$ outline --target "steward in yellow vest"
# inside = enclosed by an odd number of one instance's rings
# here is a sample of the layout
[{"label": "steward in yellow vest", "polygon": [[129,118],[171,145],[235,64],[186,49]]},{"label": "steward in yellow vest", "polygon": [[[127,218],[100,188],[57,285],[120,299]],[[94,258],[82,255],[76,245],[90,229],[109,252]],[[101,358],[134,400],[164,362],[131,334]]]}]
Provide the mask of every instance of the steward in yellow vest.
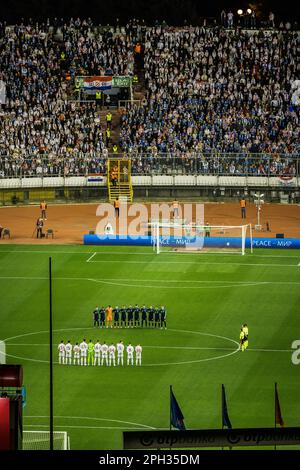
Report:
[{"label": "steward in yellow vest", "polygon": [[109,113],[107,113],[106,117],[107,127],[110,128],[111,128],[112,122],[112,115],[109,111]]}]

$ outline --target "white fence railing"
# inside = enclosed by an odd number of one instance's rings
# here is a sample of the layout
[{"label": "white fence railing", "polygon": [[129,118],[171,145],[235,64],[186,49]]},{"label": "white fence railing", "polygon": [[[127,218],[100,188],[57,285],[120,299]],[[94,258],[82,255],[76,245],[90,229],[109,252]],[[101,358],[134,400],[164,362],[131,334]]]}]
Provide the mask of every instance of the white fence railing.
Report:
[{"label": "white fence railing", "polygon": [[132,176],[153,176],[157,175],[176,176],[195,176],[202,175],[206,176],[261,177],[270,177],[277,176],[287,180],[300,176],[300,155],[282,154],[266,154],[218,153],[214,154],[210,153],[191,152],[177,155],[167,153],[163,154],[143,153],[133,153],[103,154],[86,154],[59,156],[43,154],[30,155],[26,158],[15,155],[8,155],[0,156],[0,179],[4,178],[55,177],[86,177],[92,174],[105,175],[107,160],[111,158],[130,159]]},{"label": "white fence railing", "polygon": [[[207,175],[157,175],[147,176],[143,175],[141,176],[132,176],[132,183],[134,187],[169,187],[173,186],[178,187],[209,187],[215,187],[224,188],[228,187],[239,188],[279,188],[283,189],[300,187],[300,177],[292,177],[288,179],[277,176],[229,176]],[[9,189],[14,190],[21,189],[48,188],[46,189],[57,188],[105,187],[107,182],[107,178],[99,176],[85,177],[78,176],[60,177],[32,177],[6,178],[0,179],[0,189]]]}]

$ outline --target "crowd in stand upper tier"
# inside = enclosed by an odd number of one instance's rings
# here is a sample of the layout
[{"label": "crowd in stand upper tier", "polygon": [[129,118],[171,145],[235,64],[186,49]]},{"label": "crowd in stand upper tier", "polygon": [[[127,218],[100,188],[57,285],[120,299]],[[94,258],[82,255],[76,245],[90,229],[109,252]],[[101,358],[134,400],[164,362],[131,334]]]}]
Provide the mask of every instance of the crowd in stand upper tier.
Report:
[{"label": "crowd in stand upper tier", "polygon": [[[96,103],[76,103],[68,101],[76,75],[134,75],[134,46],[138,39],[142,41],[146,95],[141,106],[132,107],[122,116],[119,147],[121,151],[132,156],[134,173],[147,173],[153,168],[165,172],[171,171],[176,161],[184,173],[225,171],[234,174],[242,174],[246,171],[254,174],[277,173],[286,168],[293,174],[296,170],[289,156],[278,160],[277,154],[300,155],[299,128],[299,108],[292,105],[292,83],[299,78],[299,33],[295,31],[282,31],[277,29],[246,31],[239,28],[197,27],[172,28],[159,26],[143,28],[133,22],[125,27],[105,28],[95,27],[90,19],[82,21],[78,19],[67,23],[21,24],[7,28],[0,24],[0,79],[6,83],[7,103],[0,108],[0,175],[75,175],[105,171],[105,159],[110,151]],[[250,153],[272,154],[272,166],[264,156],[260,163],[248,162],[245,169],[244,156]],[[222,160],[217,157],[221,152],[236,153],[237,157],[229,156]],[[164,154],[165,163],[155,163],[155,155]],[[148,154],[148,159],[141,161],[139,154]],[[214,160],[206,159],[207,154],[217,155]],[[170,164],[170,155],[176,157]]]},{"label": "crowd in stand upper tier", "polygon": [[260,32],[252,32],[218,29],[190,28],[172,31],[156,27],[146,31],[144,62],[147,93],[147,100],[142,107],[130,110],[123,118],[123,127],[121,136],[123,148],[127,150],[136,149],[140,152],[145,152],[150,149],[155,153],[173,153],[197,151],[207,153],[214,150],[218,152],[288,153],[296,154],[300,151],[299,134],[299,114],[291,105],[291,84],[299,74],[297,59],[299,55],[299,38],[298,33],[283,34],[277,31]]},{"label": "crowd in stand upper tier", "polygon": [[[0,155],[6,157],[1,159],[0,170],[6,174],[13,174],[21,168],[23,174],[38,174],[42,171],[53,175],[60,169],[59,174],[79,173],[86,168],[84,154],[89,155],[90,167],[96,158],[96,166],[101,165],[106,148],[105,130],[101,124],[95,102],[78,104],[68,100],[70,86],[74,86],[75,75],[127,75],[133,73],[133,50],[131,39],[121,32],[113,35],[110,31],[102,34],[95,31],[90,22],[77,20],[67,25],[63,23],[60,28],[54,28],[49,25],[20,25],[10,28],[0,28],[0,79],[6,83],[6,104],[1,108],[0,135]],[[62,173],[61,168],[62,157],[68,156],[68,163]],[[46,163],[41,165],[41,156]],[[30,155],[30,161],[24,161]],[[70,82],[66,79],[68,74]]]}]

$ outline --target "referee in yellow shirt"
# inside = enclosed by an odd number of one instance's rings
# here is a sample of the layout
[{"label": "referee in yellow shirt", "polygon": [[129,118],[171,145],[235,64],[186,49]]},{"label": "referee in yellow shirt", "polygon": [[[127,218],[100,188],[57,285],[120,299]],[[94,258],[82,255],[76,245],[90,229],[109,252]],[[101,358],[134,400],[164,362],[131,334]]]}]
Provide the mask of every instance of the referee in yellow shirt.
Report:
[{"label": "referee in yellow shirt", "polygon": [[248,346],[248,328],[247,324],[243,324],[245,325],[242,325],[242,329],[244,333],[244,349],[246,350]]},{"label": "referee in yellow shirt", "polygon": [[243,329],[244,328],[241,328],[240,333],[240,338],[239,336],[240,342],[240,349],[243,353],[245,349],[245,335]]}]

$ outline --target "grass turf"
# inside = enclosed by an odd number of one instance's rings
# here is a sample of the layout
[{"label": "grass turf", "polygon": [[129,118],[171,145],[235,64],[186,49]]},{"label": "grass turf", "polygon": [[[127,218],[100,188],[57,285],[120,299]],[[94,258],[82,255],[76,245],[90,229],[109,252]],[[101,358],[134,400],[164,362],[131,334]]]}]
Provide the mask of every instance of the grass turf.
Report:
[{"label": "grass turf", "polygon": [[[98,368],[54,365],[54,399],[55,429],[69,432],[72,449],[122,449],[122,430],[169,427],[169,384],[173,385],[174,392],[184,414],[187,428],[221,428],[221,384],[225,383],[229,414],[233,427],[274,426],[274,381],[278,382],[282,413],[287,426],[299,426],[299,368],[291,363],[291,344],[299,335],[300,320],[299,311],[300,290],[299,269],[300,251],[258,250],[252,255],[232,255],[164,253],[158,256],[144,248],[57,246],[10,246],[0,246],[0,339],[7,339],[8,362],[24,364],[24,382],[27,388],[27,405],[24,411],[25,430],[47,430],[49,409],[48,402],[48,257],[52,255],[53,265],[54,358],[57,362],[57,345],[60,340],[82,341],[82,337],[116,342],[120,339],[135,344],[139,342],[144,346],[142,367]],[[92,311],[95,306],[113,304],[166,305],[168,330],[117,329],[96,331],[92,326]],[[244,353],[236,352],[240,326],[245,321],[249,327],[249,349]],[[98,253],[87,262],[93,252]]]}]

